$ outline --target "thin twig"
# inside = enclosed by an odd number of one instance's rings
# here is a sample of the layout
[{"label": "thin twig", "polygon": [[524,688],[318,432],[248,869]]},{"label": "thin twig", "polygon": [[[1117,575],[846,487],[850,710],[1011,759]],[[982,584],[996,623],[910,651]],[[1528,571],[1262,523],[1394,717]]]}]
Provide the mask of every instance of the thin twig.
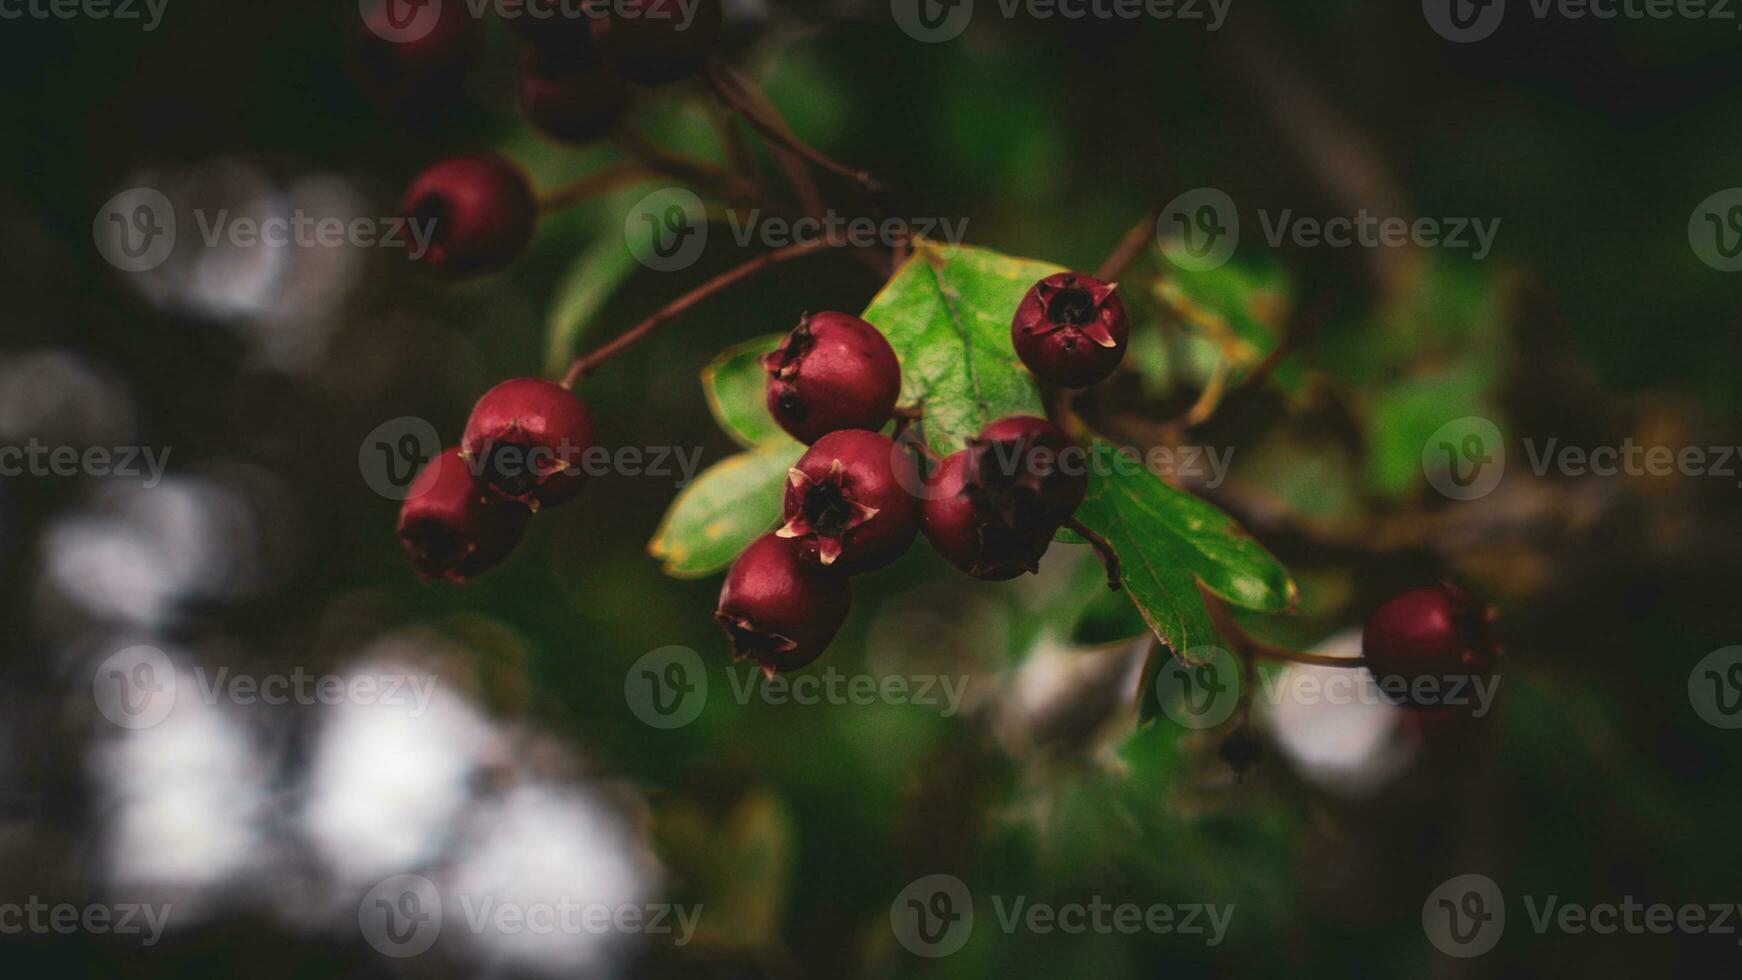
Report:
[{"label": "thin twig", "polygon": [[614,191],[659,178],[658,172],[639,163],[622,163],[607,167],[570,182],[551,189],[538,197],[538,204],[541,214],[551,214]]},{"label": "thin twig", "polygon": [[820,240],[796,244],[757,257],[704,283],[665,306],[611,341],[586,356],[574,358],[562,380],[563,387],[572,387],[579,379],[592,373],[601,364],[646,337],[662,324],[680,315],[707,298],[776,264],[845,245],[840,240]]},{"label": "thin twig", "polygon": [[707,78],[715,93],[750,125],[772,143],[792,150],[822,169],[857,183],[875,200],[881,200],[886,185],[868,172],[847,166],[827,156],[798,138],[782,120],[770,117],[749,93],[754,85],[723,63],[715,61],[708,67]]},{"label": "thin twig", "polygon": [[1262,659],[1319,666],[1346,668],[1363,667],[1367,663],[1365,657],[1343,657],[1302,652],[1267,642],[1251,635],[1238,624],[1225,602],[1200,586],[1200,593],[1211,618],[1242,659]]},{"label": "thin twig", "polygon": [[1160,210],[1152,207],[1139,222],[1131,227],[1116,247],[1096,271],[1095,278],[1105,281],[1112,281],[1121,276],[1149,242],[1154,241]]},{"label": "thin twig", "polygon": [[715,190],[720,196],[729,200],[744,202],[758,202],[762,200],[761,192],[752,183],[732,172],[698,160],[672,153],[627,128],[616,131],[615,138],[618,145],[647,168],[683,181]]},{"label": "thin twig", "polygon": [[1095,550],[1106,571],[1109,589],[1116,591],[1122,588],[1122,576],[1120,562],[1115,551],[1106,539],[1073,516],[1065,522],[1065,526],[1085,539]]}]

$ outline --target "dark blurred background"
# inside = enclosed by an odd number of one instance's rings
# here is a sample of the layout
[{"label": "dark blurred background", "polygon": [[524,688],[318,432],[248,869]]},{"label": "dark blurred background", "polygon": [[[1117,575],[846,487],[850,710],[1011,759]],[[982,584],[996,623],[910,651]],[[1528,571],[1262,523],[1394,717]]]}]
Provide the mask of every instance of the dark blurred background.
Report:
[{"label": "dark blurred background", "polygon": [[[207,207],[388,215],[407,180],[437,157],[489,148],[520,161],[545,189],[618,159],[613,147],[559,147],[529,130],[514,108],[514,44],[500,24],[460,106],[412,121],[374,105],[346,66],[354,6],[169,1],[159,28],[85,18],[0,20],[7,111],[0,207],[0,437],[8,444],[170,447],[164,480],[23,476],[0,479],[5,631],[0,703],[0,902],[173,902],[161,943],[79,931],[0,934],[0,961],[13,976],[1097,976],[1733,974],[1735,936],[1537,933],[1516,897],[1499,948],[1470,960],[1441,955],[1422,933],[1423,899],[1454,874],[1487,873],[1511,896],[1699,905],[1738,901],[1736,733],[1707,724],[1689,704],[1689,674],[1706,654],[1738,642],[1738,478],[1535,477],[1519,452],[1498,492],[1467,505],[1434,494],[1416,463],[1428,433],[1461,415],[1494,418],[1511,437],[1590,445],[1724,446],[1739,442],[1742,292],[1689,246],[1689,217],[1707,196],[1742,182],[1742,63],[1734,21],[1537,19],[1520,3],[1491,39],[1456,45],[1433,33],[1417,4],[1233,2],[1221,30],[1169,20],[1063,22],[982,11],[960,39],[928,45],[903,34],[883,2],[730,2],[726,51],[810,142],[886,181],[893,213],[967,219],[970,243],[1092,269],[1145,210],[1199,186],[1227,191],[1247,222],[1238,262],[1331,311],[1294,353],[1320,394],[1242,399],[1189,438],[1236,449],[1229,482],[1207,493],[1275,551],[1302,585],[1300,614],[1250,625],[1279,640],[1350,654],[1364,613],[1399,588],[1453,575],[1500,608],[1508,659],[1495,716],[1439,730],[1396,708],[1281,710],[1261,720],[1266,758],[1240,781],[1217,759],[1217,737],[1160,721],[1139,731],[1129,705],[1142,644],[1128,612],[1078,599],[1095,570],[1072,548],[1014,587],[968,582],[921,548],[864,585],[828,662],[843,673],[971,676],[964,710],[736,703],[722,673],[699,720],[669,732],[644,725],[624,701],[624,672],[648,650],[681,644],[720,670],[727,649],[710,618],[719,581],[669,579],[645,548],[678,487],[668,478],[602,476],[578,503],[544,516],[506,567],[462,589],[419,582],[392,536],[396,507],[359,474],[359,446],[385,421],[420,417],[453,442],[475,397],[498,379],[545,371],[551,332],[590,284],[589,250],[620,235],[631,189],[545,219],[531,254],[504,275],[442,285],[383,250],[199,250],[147,274],[116,271],[93,247],[93,219],[119,190],[147,185]],[[805,309],[862,310],[879,283],[860,263],[828,257],[775,269],[673,323],[582,388],[607,445],[702,447],[708,465],[735,451],[710,417],[695,373],[728,344],[788,328]],[[358,932],[357,901],[383,877],[411,871],[529,904],[556,895],[703,904],[701,931],[684,947],[632,937],[456,935],[412,959],[381,957]],[[434,702],[414,720],[354,706],[181,705],[163,725],[122,730],[92,706],[92,670],[135,643],[162,648],[182,670],[341,675],[408,669],[440,677]],[[1255,213],[1332,214],[1499,218],[1494,252],[1268,247]],[[1043,902],[1234,903],[1227,938],[1001,932],[987,895]],[[890,904],[911,880],[956,874],[983,903],[968,946],[935,961],[910,956],[890,931]],[[747,254],[726,244],[683,272],[629,274],[573,338],[585,350]],[[638,128],[678,149],[717,157],[699,88],[682,85],[639,94]],[[1114,388],[1161,418],[1192,402],[1200,377],[1172,369],[1155,386]]]}]

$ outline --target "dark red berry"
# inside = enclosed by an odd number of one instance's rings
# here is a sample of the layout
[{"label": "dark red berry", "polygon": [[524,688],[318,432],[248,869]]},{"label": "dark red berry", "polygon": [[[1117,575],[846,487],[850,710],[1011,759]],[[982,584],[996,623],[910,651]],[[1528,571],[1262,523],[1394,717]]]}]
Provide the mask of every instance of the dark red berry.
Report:
[{"label": "dark red berry", "polygon": [[945,458],[932,474],[923,508],[923,530],[936,551],[959,569],[979,579],[997,581],[1012,579],[1026,572],[1038,573],[1040,560],[1050,546],[1057,522],[1037,521],[1018,522],[1002,520],[988,508],[982,508],[980,497],[964,485],[970,465],[970,451],[964,450]]},{"label": "dark red berry", "polygon": [[1061,524],[1074,514],[1087,492],[1087,456],[1062,430],[1046,419],[1030,416],[1011,416],[990,423],[968,444],[969,458],[965,481],[970,493],[978,495],[982,507],[996,513],[1008,523],[1017,523],[1017,516],[1028,510],[1036,512],[1023,520]]},{"label": "dark red berry", "polygon": [[901,391],[901,368],[892,347],[876,327],[856,317],[834,311],[806,315],[776,350],[765,357],[767,408],[782,428],[801,441],[810,444],[830,432],[846,429],[880,430],[888,421]]},{"label": "dark red berry", "polygon": [[594,52],[583,48],[530,47],[522,54],[521,101],[526,117],[536,129],[550,137],[567,142],[585,143],[603,136],[617,124],[628,107],[628,88],[622,77]]},{"label": "dark red berry", "polygon": [[437,114],[458,98],[468,75],[482,62],[485,46],[483,23],[471,15],[465,3],[414,5],[386,0],[367,15],[350,53],[351,68],[370,97],[391,111],[417,116]]},{"label": "dark red berry", "polygon": [[1473,698],[1467,681],[1488,675],[1500,650],[1489,630],[1490,614],[1464,591],[1448,583],[1405,592],[1385,602],[1369,617],[1363,632],[1363,650],[1370,671],[1378,679],[1382,691],[1418,706],[1447,705],[1447,698]]},{"label": "dark red berry", "polygon": [[499,0],[498,10],[504,23],[524,42],[552,48],[565,47],[592,51],[591,26],[592,16],[587,9],[592,0]]},{"label": "dark red berry", "polygon": [[489,500],[473,481],[457,446],[443,451],[420,470],[410,486],[400,514],[397,531],[399,539],[419,572],[426,577],[461,582],[487,571],[507,557],[520,542],[530,517],[526,508]]},{"label": "dark red berry", "polygon": [[461,445],[480,487],[496,498],[523,502],[534,510],[564,502],[580,490],[583,479],[579,461],[593,447],[594,431],[588,411],[570,391],[557,384],[534,377],[506,380],[485,393],[475,405],[466,426]]},{"label": "dark red berry", "polygon": [[1112,284],[1073,273],[1058,273],[1041,280],[1027,293],[1018,308],[1012,324],[1012,342],[1023,363],[1039,378],[1066,388],[1088,387],[1108,377],[1122,360],[1130,337],[1125,309]]},{"label": "dark red berry", "polygon": [[907,550],[918,531],[920,508],[915,492],[920,488],[919,476],[905,450],[888,437],[866,430],[843,430],[821,437],[790,469],[783,510],[785,523],[776,535],[797,541],[802,556],[850,574],[873,570],[891,562]]},{"label": "dark red berry", "polygon": [[600,50],[625,78],[642,85],[662,85],[689,77],[700,71],[712,55],[720,39],[723,23],[722,0],[615,0],[608,15],[592,19],[593,35]]},{"label": "dark red berry", "polygon": [[801,558],[796,542],[767,534],[750,545],[736,560],[725,579],[715,617],[731,638],[735,659],[755,659],[770,678],[777,672],[799,669],[816,659],[831,642],[847,615],[852,595],[846,576]]},{"label": "dark red berry", "polygon": [[421,173],[407,189],[401,211],[420,229],[431,223],[427,250],[416,258],[435,273],[447,278],[461,278],[500,270],[511,264],[530,243],[537,220],[537,207],[525,176],[514,164],[495,156],[464,156],[445,159]]}]

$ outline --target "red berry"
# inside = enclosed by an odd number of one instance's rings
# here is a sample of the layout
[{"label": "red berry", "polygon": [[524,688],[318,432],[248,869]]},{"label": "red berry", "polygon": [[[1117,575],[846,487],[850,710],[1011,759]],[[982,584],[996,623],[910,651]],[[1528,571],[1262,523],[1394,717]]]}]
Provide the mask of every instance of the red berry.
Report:
[{"label": "red berry", "polygon": [[1040,560],[1049,548],[1057,523],[1029,522],[1023,527],[1000,519],[980,505],[980,497],[965,486],[971,455],[966,449],[944,459],[931,476],[923,509],[923,530],[936,551],[959,569],[979,579],[997,581],[1012,579],[1025,572],[1038,573]]},{"label": "red berry", "polygon": [[498,0],[501,19],[523,42],[549,47],[578,47],[584,50],[592,50],[591,29],[592,16],[585,10],[588,0]]},{"label": "red berry", "polygon": [[490,501],[475,485],[457,446],[443,451],[421,469],[410,486],[399,517],[397,535],[419,572],[426,577],[461,582],[489,570],[508,556],[521,540],[530,516],[526,508]]},{"label": "red berry", "polygon": [[401,209],[412,222],[433,222],[433,231],[426,252],[418,259],[439,275],[449,278],[461,278],[496,271],[510,265],[530,243],[537,220],[537,207],[524,174],[514,164],[495,156],[460,156],[441,161],[418,175],[406,192]]},{"label": "red berry", "polygon": [[765,357],[767,408],[781,427],[803,443],[812,443],[828,433],[844,429],[880,430],[888,421],[901,391],[900,364],[890,344],[876,327],[859,318],[840,313],[807,314],[774,352]]},{"label": "red berry", "polygon": [[[483,61],[486,36],[481,21],[471,16],[465,3],[440,4],[432,11],[423,6],[415,7],[410,20],[403,20],[405,5],[386,0],[368,14],[349,55],[351,67],[370,96],[392,111],[424,116],[441,110],[458,98],[466,77]],[[435,17],[425,33],[423,17]]]},{"label": "red berry", "polygon": [[[1489,630],[1490,615],[1464,591],[1448,583],[1437,586],[1410,590],[1387,601],[1370,615],[1363,632],[1363,651],[1372,674],[1379,680],[1382,690],[1422,707],[1442,704],[1447,697],[1473,697],[1466,681],[1489,674],[1499,650]],[[1416,687],[1416,680],[1432,678],[1432,689]]]},{"label": "red berry", "polygon": [[796,541],[804,557],[853,575],[890,564],[908,549],[918,531],[920,508],[914,492],[920,487],[918,475],[905,451],[885,435],[863,430],[842,430],[823,437],[790,469],[783,510],[785,524],[776,534]]},{"label": "red berry", "polygon": [[628,87],[621,77],[594,52],[583,48],[530,47],[523,53],[521,73],[521,102],[526,116],[535,128],[554,139],[578,143],[589,142],[608,133],[622,117],[628,106]]},{"label": "red berry", "polygon": [[519,378],[502,382],[484,394],[474,406],[462,439],[462,447],[480,487],[498,499],[521,501],[534,510],[562,503],[579,492],[583,477],[579,467],[580,458],[594,445],[594,429],[587,409],[570,391],[555,383],[535,378]]},{"label": "red berry", "polygon": [[846,576],[803,559],[795,542],[767,534],[751,544],[736,560],[725,579],[715,617],[732,640],[735,659],[755,658],[767,675],[800,668],[815,660],[829,645],[846,617],[852,594]]},{"label": "red berry", "polygon": [[1018,308],[1012,324],[1012,342],[1023,363],[1039,378],[1066,388],[1088,387],[1108,377],[1122,360],[1130,337],[1124,305],[1115,292],[1116,287],[1091,277],[1059,272],[1040,281],[1027,293]]},{"label": "red berry", "polygon": [[645,85],[661,85],[689,77],[701,70],[713,53],[722,33],[723,9],[721,0],[616,0],[608,16],[593,18],[592,33],[602,53],[628,80]]},{"label": "red berry", "polygon": [[979,495],[983,507],[997,512],[1008,523],[1015,523],[1016,515],[1029,508],[1037,512],[1028,522],[1049,521],[1055,526],[1072,517],[1087,491],[1087,458],[1062,430],[1048,420],[1031,416],[1011,416],[990,423],[968,444],[969,458],[965,482],[971,492]]}]

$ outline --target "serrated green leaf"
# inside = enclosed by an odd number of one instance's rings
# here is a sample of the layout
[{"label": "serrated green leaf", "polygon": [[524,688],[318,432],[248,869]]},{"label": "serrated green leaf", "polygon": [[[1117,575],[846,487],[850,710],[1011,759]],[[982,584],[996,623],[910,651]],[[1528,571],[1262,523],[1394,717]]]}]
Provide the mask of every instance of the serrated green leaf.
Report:
[{"label": "serrated green leaf", "polygon": [[771,439],[749,451],[728,458],[704,471],[672,504],[648,547],[650,553],[663,562],[666,573],[678,578],[701,578],[722,570],[749,544],[776,524],[788,470],[804,448],[794,441],[784,437]]},{"label": "serrated green leaf", "polygon": [[702,386],[711,412],[722,429],[745,447],[754,447],[782,435],[782,431],[767,410],[764,396],[766,376],[761,361],[762,356],[777,348],[785,335],[775,334],[735,345],[720,354],[701,373]]},{"label": "serrated green leaf", "polygon": [[638,264],[619,234],[605,234],[577,258],[563,277],[547,317],[546,334],[546,373],[553,376],[560,375],[573,358],[579,339],[614,293],[631,274]]},{"label": "serrated green leaf", "polygon": [[989,421],[1013,414],[1044,414],[1035,382],[1017,357],[1010,340],[1011,321],[1024,294],[1040,279],[1063,270],[1052,264],[1006,256],[979,248],[922,244],[862,314],[888,338],[903,365],[902,405],[924,405],[926,442],[941,456],[956,452]]},{"label": "serrated green leaf", "polygon": [[[1217,634],[1199,592],[1199,586],[1239,607],[1272,613],[1292,607],[1298,590],[1282,565],[1260,544],[1215,506],[1166,484],[1127,455],[1122,464],[1092,470],[1089,490],[1077,517],[1107,539],[1121,560],[1126,592],[1146,622],[1178,656],[1189,659],[1192,650],[1217,644]],[[1145,690],[1151,682],[1156,663],[1144,675]]]}]

